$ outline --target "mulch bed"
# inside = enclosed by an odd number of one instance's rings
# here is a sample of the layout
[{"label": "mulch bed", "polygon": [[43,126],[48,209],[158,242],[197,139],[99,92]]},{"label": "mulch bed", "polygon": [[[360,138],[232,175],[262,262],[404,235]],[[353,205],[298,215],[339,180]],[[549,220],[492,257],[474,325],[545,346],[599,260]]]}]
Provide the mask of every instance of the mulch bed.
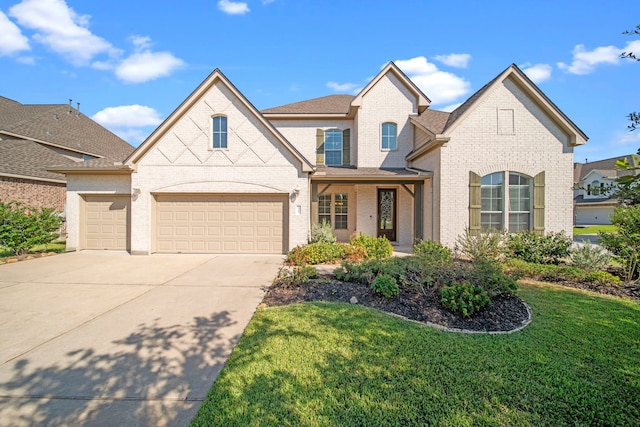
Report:
[{"label": "mulch bed", "polygon": [[269,287],[263,299],[263,304],[270,307],[310,301],[344,302],[349,303],[355,297],[358,304],[399,315],[418,322],[428,322],[449,328],[478,332],[507,332],[524,326],[529,319],[527,307],[521,299],[514,295],[496,298],[479,312],[470,317],[464,318],[445,309],[440,302],[440,294],[437,290],[420,293],[410,293],[402,289],[397,297],[389,298],[373,293],[369,286],[357,283],[343,282],[329,278],[313,279],[304,286],[296,287],[286,287],[278,282]]}]

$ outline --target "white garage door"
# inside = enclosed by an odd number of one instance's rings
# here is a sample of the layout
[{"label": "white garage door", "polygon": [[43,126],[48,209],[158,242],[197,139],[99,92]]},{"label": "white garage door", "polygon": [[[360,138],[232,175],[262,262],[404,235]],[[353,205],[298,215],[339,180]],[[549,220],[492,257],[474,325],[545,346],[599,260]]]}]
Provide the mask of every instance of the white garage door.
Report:
[{"label": "white garage door", "polygon": [[609,216],[613,211],[613,207],[605,207],[583,206],[577,205],[575,211],[575,223],[578,225],[609,224],[611,224],[611,219],[610,221]]},{"label": "white garage door", "polygon": [[128,250],[128,234],[130,202],[130,196],[84,196],[84,216],[83,249],[93,249]]},{"label": "white garage door", "polygon": [[287,221],[286,209],[288,205],[286,196],[276,195],[156,195],[155,251],[165,253],[261,253],[282,254],[286,249],[284,244]]}]

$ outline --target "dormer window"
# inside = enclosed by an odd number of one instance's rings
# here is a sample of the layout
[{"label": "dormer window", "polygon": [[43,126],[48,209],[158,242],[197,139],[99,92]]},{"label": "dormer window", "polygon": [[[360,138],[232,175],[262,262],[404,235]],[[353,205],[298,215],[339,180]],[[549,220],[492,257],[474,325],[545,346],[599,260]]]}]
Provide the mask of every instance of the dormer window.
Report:
[{"label": "dormer window", "polygon": [[382,124],[381,135],[381,148],[384,152],[384,150],[393,150],[397,149],[397,125],[394,123],[388,122]]},{"label": "dormer window", "polygon": [[213,116],[212,119],[212,147],[215,149],[227,149],[227,116]]}]

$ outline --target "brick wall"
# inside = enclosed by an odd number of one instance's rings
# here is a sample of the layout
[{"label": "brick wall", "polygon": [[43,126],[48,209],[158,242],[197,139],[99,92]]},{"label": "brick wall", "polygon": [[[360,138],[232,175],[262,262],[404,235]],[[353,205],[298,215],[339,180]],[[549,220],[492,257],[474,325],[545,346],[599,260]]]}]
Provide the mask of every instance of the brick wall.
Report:
[{"label": "brick wall", "polygon": [[65,208],[66,194],[66,185],[63,183],[55,183],[29,180],[17,178],[5,177],[0,177],[0,200],[5,202],[13,200],[23,203],[25,205],[38,208],[43,207],[52,207],[58,211],[63,212]]}]

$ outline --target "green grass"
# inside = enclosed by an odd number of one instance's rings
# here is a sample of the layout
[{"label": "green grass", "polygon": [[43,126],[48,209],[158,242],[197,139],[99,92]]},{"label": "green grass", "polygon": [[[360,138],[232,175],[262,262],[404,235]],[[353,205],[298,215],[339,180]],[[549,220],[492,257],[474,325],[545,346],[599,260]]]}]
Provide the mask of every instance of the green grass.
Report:
[{"label": "green grass", "polygon": [[574,227],[573,232],[574,236],[576,235],[591,234],[597,234],[601,232],[616,232],[617,230],[616,225],[593,225],[595,226],[583,227]]},{"label": "green grass", "polygon": [[[31,249],[28,253],[51,252],[56,252],[60,253],[65,251],[66,245],[65,241],[57,241],[44,245],[38,245]],[[0,246],[0,258],[10,257],[16,254],[4,247]]]},{"label": "green grass", "polygon": [[446,426],[501,425],[604,425],[619,426],[640,425],[640,304],[556,286],[532,284],[522,284],[519,294],[533,308],[534,320],[530,326],[515,334],[494,336],[446,333],[386,315],[373,309],[345,304],[313,303],[258,310],[192,422],[194,426],[322,426],[351,425],[355,426],[436,425]]}]

